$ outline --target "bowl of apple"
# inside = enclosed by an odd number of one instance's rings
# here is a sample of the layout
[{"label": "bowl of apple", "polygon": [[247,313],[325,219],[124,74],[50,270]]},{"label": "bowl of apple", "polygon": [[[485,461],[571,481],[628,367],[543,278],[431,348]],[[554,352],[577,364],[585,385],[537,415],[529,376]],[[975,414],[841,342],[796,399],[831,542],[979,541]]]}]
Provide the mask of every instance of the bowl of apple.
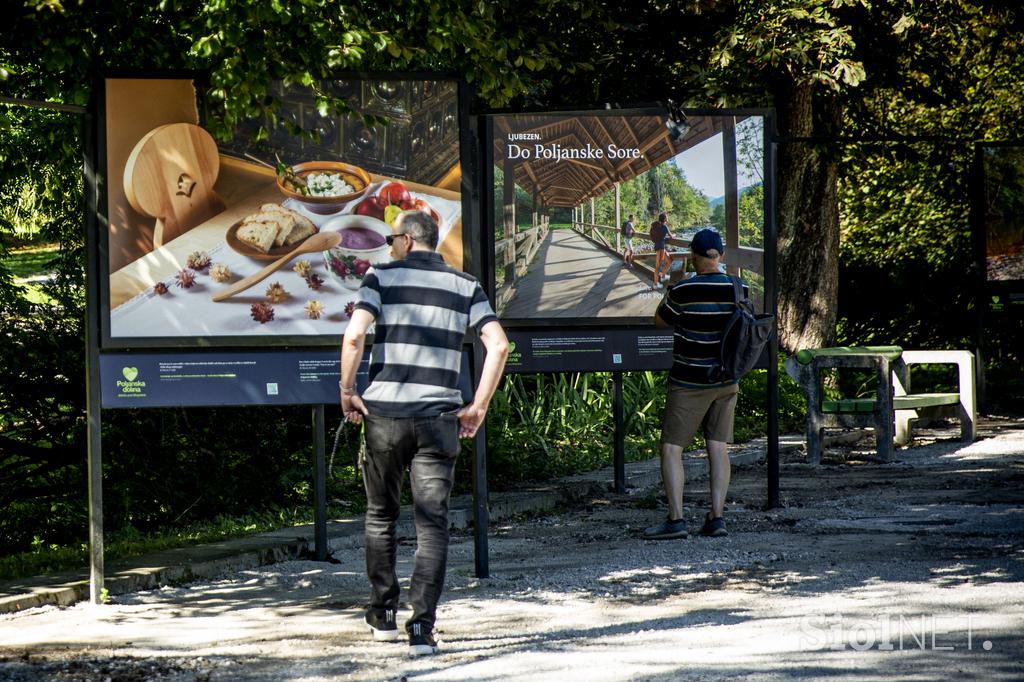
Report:
[{"label": "bowl of apple", "polygon": [[355,207],[353,213],[374,218],[390,225],[401,211],[416,210],[429,214],[439,225],[441,218],[437,211],[424,199],[414,197],[403,183],[396,181],[385,183],[375,194],[363,198]]}]

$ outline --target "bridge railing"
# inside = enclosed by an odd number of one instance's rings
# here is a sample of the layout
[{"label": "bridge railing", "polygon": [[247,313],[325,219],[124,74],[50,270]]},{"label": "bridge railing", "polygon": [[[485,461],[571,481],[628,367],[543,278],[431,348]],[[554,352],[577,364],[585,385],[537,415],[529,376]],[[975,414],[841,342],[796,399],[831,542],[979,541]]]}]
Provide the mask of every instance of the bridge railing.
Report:
[{"label": "bridge railing", "polygon": [[[728,248],[722,261],[726,266],[727,272],[743,277],[744,271],[764,275],[764,249],[755,247],[739,246]],[[574,221],[571,228],[583,236],[621,257],[624,246],[619,228],[609,225],[584,221]],[[653,261],[654,257],[653,242],[646,231],[639,229],[634,232],[633,240],[634,262],[653,277]],[[686,262],[690,257],[690,240],[677,237],[666,240],[667,245],[684,251],[673,251],[669,248],[669,256],[674,261],[683,261],[682,269],[686,268]]]},{"label": "bridge railing", "polygon": [[512,288],[517,279],[525,275],[529,267],[533,263],[540,248],[550,229],[550,222],[548,216],[542,216],[538,225],[528,229],[516,232],[511,236],[495,241],[495,263],[504,265],[504,276],[496,288],[496,304],[501,310],[513,294]]}]

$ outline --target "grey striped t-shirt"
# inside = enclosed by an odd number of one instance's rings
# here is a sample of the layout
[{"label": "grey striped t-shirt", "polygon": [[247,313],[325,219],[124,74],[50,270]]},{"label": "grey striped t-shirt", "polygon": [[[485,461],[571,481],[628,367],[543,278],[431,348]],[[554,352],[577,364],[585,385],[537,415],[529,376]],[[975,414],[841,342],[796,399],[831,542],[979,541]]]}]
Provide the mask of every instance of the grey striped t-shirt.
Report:
[{"label": "grey striped t-shirt", "polygon": [[412,250],[404,260],[373,266],[364,277],[355,308],[365,310],[375,317],[375,332],[370,361],[369,386],[362,396],[371,414],[389,417],[434,416],[460,407],[462,403],[459,380],[463,339],[468,326],[478,330],[488,322],[497,319],[482,288],[475,278],[446,265],[438,253]]}]

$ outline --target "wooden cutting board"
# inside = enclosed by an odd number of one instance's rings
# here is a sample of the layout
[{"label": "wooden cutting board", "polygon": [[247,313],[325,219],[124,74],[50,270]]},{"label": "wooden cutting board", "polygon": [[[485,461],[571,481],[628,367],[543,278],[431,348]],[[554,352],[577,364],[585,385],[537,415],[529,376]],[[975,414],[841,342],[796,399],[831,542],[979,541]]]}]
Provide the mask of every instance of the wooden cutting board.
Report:
[{"label": "wooden cutting board", "polygon": [[142,214],[156,219],[154,234],[154,248],[160,247],[224,210],[225,206],[213,189],[218,176],[220,161],[216,143],[207,131],[192,123],[173,123],[160,126],[147,133],[135,146],[126,164],[124,175],[124,188],[126,197],[133,208]]}]

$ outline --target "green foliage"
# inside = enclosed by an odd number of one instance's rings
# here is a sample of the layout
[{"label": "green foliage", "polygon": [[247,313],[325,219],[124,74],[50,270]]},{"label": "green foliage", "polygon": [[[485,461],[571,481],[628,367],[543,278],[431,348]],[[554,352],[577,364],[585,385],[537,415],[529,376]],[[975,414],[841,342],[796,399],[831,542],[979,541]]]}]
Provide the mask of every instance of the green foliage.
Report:
[{"label": "green foliage", "polygon": [[[739,245],[756,248],[763,248],[764,210],[764,186],[759,184],[741,190],[739,194],[738,207]],[[709,223],[721,232],[725,231],[725,207],[723,202],[717,204],[711,212]]]},{"label": "green foliage", "polygon": [[763,85],[758,79],[768,72],[777,78],[810,83],[836,93],[859,85],[866,77],[864,65],[855,56],[855,28],[850,20],[851,8],[869,7],[867,0],[838,0],[831,2],[816,0],[772,0],[767,2],[746,0],[736,4],[735,13],[716,36],[717,45],[710,51],[705,91],[716,96],[719,103],[724,104],[731,101],[729,96],[737,89],[728,80],[738,78],[744,83],[755,88]]},{"label": "green foliage", "polygon": [[[710,211],[707,197],[687,183],[684,173],[674,163],[663,163],[642,174],[620,184],[620,223],[615,222],[614,191],[606,192],[595,199],[595,223],[617,228],[631,213],[636,216],[635,224],[638,232],[645,233],[649,223],[656,219],[660,211],[668,213],[670,225],[676,230],[698,225],[706,225]],[[652,204],[653,186],[658,186],[658,201]],[[584,206],[584,220],[590,221],[589,206]],[[651,205],[657,205],[658,209],[652,212]]]},{"label": "green foliage", "polygon": [[[611,465],[613,453],[613,379],[610,373],[586,374],[510,375],[504,379],[494,398],[488,421],[488,481],[491,488],[497,490],[511,487],[523,481],[547,479]],[[623,394],[626,462],[658,456],[667,385],[667,372],[628,372],[623,374]],[[735,436],[738,442],[765,436],[767,432],[767,371],[755,370],[742,379],[736,413]],[[805,416],[805,399],[801,390],[779,367],[779,419],[782,432],[803,431]],[[468,490],[472,452],[467,444],[460,460],[459,484]],[[703,437],[699,434],[690,448],[704,447]]]},{"label": "green foliage", "polygon": [[[505,377],[493,400],[488,423],[489,484],[496,489],[502,489],[522,480],[540,480],[608,465],[611,460],[613,432],[612,403],[614,391],[612,377],[609,373],[586,374],[512,375]],[[660,416],[664,406],[665,376],[661,373],[640,372],[624,374],[623,393],[626,436],[626,458],[630,461],[655,455],[660,429]],[[469,457],[461,457],[463,466],[468,466]]]},{"label": "green foliage", "polygon": [[[496,240],[503,239],[505,235],[504,228],[504,215],[503,190],[504,174],[502,168],[495,166],[494,171],[493,196],[494,197],[493,216]],[[532,226],[531,222],[534,209],[533,199],[528,193],[517,185],[514,185],[515,193],[515,212],[516,224],[519,229],[528,229]]]}]

